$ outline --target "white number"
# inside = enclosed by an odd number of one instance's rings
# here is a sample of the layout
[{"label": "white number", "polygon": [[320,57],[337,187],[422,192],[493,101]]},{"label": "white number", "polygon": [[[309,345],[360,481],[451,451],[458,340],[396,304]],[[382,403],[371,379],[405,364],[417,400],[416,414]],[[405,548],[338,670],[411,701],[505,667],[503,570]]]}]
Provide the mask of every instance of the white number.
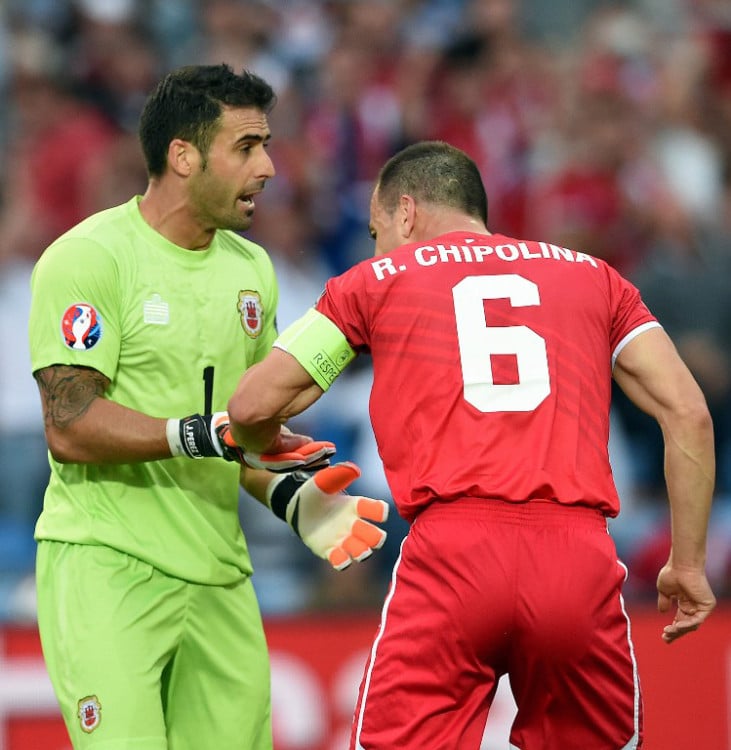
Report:
[{"label": "white number", "polygon": [[[465,278],[453,288],[453,294],[464,387],[464,397],[469,403],[482,412],[515,411],[532,411],[551,393],[545,340],[528,326],[491,326],[486,324],[483,300],[508,299],[512,307],[540,306],[540,295],[536,284],[516,274],[491,276],[473,276]],[[494,354],[512,354],[516,356],[519,382],[515,384],[494,384],[490,358]]]}]

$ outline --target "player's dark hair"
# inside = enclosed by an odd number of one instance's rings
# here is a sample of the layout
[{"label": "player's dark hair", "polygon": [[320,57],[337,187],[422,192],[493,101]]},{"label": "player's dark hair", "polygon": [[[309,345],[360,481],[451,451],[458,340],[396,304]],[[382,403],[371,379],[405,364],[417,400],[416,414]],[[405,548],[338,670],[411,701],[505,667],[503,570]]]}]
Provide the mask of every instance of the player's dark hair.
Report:
[{"label": "player's dark hair", "polygon": [[424,141],[406,147],[389,159],[380,171],[378,181],[378,198],[383,208],[390,212],[395,211],[400,196],[405,194],[413,196],[417,200],[432,204],[453,207],[487,224],[487,198],[483,182],[477,165],[466,153],[442,141]]},{"label": "player's dark hair", "polygon": [[188,141],[194,145],[203,156],[204,162],[212,141],[220,125],[220,120],[224,106],[237,107],[252,107],[268,113],[276,102],[276,97],[270,85],[260,77],[246,70],[237,75],[228,64],[185,66],[171,72],[159,83],[147,99],[140,118],[139,136],[149,176],[161,176],[166,169],[168,148],[171,141],[176,138]]}]

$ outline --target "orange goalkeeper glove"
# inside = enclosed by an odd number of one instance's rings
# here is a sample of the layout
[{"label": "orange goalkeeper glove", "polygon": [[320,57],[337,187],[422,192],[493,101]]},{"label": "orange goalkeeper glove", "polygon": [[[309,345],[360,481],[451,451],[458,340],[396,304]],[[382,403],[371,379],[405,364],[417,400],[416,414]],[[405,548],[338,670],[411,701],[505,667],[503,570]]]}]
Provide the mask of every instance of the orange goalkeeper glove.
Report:
[{"label": "orange goalkeeper glove", "polygon": [[385,542],[386,532],[369,521],[385,522],[388,517],[389,506],[386,502],[366,497],[348,495],[343,490],[360,476],[360,469],[352,462],[342,462],[321,470],[311,476],[305,472],[299,471],[274,478],[267,487],[267,503],[276,516],[286,521],[315,555],[330,562],[335,569],[341,570],[349,566],[354,560],[361,561],[368,557]]},{"label": "orange goalkeeper glove", "polygon": [[224,450],[224,458],[228,458],[227,453],[235,455],[234,459],[254,469],[262,469],[277,473],[287,473],[298,470],[316,471],[330,465],[330,456],[335,455],[336,449],[334,443],[327,441],[314,441],[307,437],[293,434],[285,425],[281,427],[282,433],[297,439],[309,442],[304,442],[288,451],[278,453],[260,454],[249,451],[237,445],[231,433],[227,413],[224,412],[225,420],[219,422],[216,431]]},{"label": "orange goalkeeper glove", "polygon": [[[258,454],[243,449],[243,458],[245,463],[253,469],[264,469],[276,473],[287,473],[298,470],[315,471],[325,468],[331,463],[329,459],[336,451],[335,445],[328,441],[310,441],[291,451],[274,454]],[[233,440],[229,432],[225,445],[229,445],[228,439]]]}]

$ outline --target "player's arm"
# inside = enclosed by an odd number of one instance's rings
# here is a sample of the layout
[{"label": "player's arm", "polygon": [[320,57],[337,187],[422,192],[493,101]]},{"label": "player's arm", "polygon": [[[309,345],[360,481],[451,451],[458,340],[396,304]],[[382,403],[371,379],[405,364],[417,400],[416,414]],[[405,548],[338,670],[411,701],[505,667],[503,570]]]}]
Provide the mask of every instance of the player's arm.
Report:
[{"label": "player's arm", "polygon": [[287,420],[303,411],[323,394],[323,390],[316,384],[311,376],[292,355],[275,347],[261,362],[254,365],[245,372],[228,404],[228,411],[231,421],[231,431],[236,442],[249,450],[267,453],[285,450],[281,445],[280,428]]},{"label": "player's arm", "polygon": [[657,584],[659,594],[658,605],[660,611],[667,612],[674,600],[678,608],[673,623],[665,628],[663,637],[668,643],[699,626],[716,604],[705,574],[707,532],[714,488],[715,462],[712,420],[701,390],[664,330],[657,327],[643,332],[625,346],[617,357],[614,372],[615,380],[630,399],[641,409],[657,420],[662,431],[665,455],[665,477],[671,514],[672,544],[669,559],[659,574]]},{"label": "player's arm", "polygon": [[166,436],[166,420],[149,416],[127,408],[104,397],[110,383],[109,379],[97,370],[81,366],[53,365],[34,372],[41,398],[46,439],[51,454],[56,461],[63,463],[127,463],[169,458],[171,453]]},{"label": "player's arm", "polygon": [[313,308],[287,328],[276,341],[272,350],[262,361],[245,372],[228,404],[232,435],[237,443],[250,451],[277,452],[282,451],[280,427],[289,419],[305,410],[324,393],[356,355],[345,336],[330,319]]},{"label": "player's arm", "polygon": [[[182,417],[156,418],[126,407],[104,397],[111,380],[95,368],[57,364],[37,370],[34,374],[40,391],[46,438],[52,457],[60,463],[134,463],[183,456],[190,458],[223,458],[241,463],[246,461],[259,462],[259,457],[249,457],[244,451],[224,441],[224,433],[228,426],[228,418],[225,412],[207,415],[193,414]],[[301,467],[326,465],[335,448],[331,443],[315,443],[307,436],[288,434],[287,440],[288,455],[269,457],[269,464],[280,470],[286,471]]]}]

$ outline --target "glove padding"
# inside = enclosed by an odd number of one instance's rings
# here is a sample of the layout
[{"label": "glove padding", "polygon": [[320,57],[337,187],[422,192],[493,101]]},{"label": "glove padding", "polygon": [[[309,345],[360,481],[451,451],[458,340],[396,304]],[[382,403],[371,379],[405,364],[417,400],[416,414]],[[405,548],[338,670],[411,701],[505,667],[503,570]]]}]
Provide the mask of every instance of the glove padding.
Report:
[{"label": "glove padding", "polygon": [[374,549],[382,547],[386,539],[386,532],[368,521],[385,522],[388,517],[389,506],[386,502],[366,497],[348,495],[343,490],[360,476],[360,469],[352,462],[342,462],[322,470],[311,476],[305,472],[299,471],[273,479],[267,489],[267,501],[274,514],[286,521],[315,555],[329,561],[336,570],[343,570],[355,560],[362,561],[371,555]]},{"label": "glove padding", "polygon": [[[227,458],[225,451],[229,450],[236,454],[236,458],[226,460],[236,460],[254,469],[263,469],[276,473],[288,473],[298,470],[316,471],[329,466],[331,456],[335,454],[336,450],[334,443],[327,441],[311,441],[302,445],[291,451],[274,454],[261,454],[248,451],[240,447],[236,444],[230,431],[227,413],[223,412],[226,421],[216,431],[224,449],[224,458]],[[290,432],[287,428],[283,426],[282,431]]]},{"label": "glove padding", "polygon": [[330,457],[336,453],[335,445],[328,441],[313,441],[303,445],[295,450],[276,454],[258,454],[243,450],[243,457],[246,464],[252,468],[259,469],[265,469],[275,473],[287,473],[298,470],[315,471],[321,470],[330,465]]}]

